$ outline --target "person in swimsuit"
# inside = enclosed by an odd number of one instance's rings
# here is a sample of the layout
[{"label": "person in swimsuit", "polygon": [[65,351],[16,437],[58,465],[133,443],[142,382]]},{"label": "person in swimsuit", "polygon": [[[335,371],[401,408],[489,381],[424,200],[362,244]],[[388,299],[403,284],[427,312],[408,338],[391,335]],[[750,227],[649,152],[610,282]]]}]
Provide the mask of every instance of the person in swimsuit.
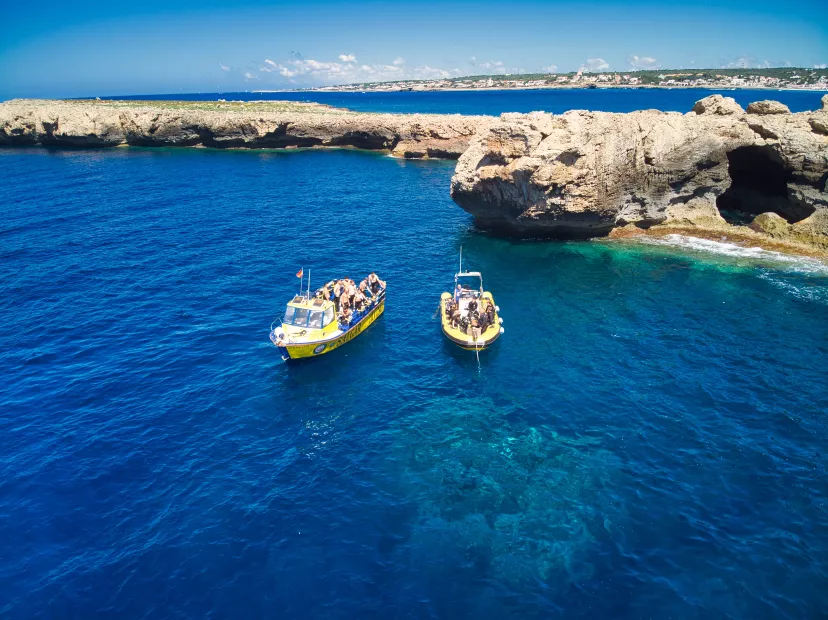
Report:
[{"label": "person in swimsuit", "polygon": [[365,297],[360,290],[357,290],[353,298],[354,300],[354,306],[357,311],[361,311],[363,309],[365,301]]},{"label": "person in swimsuit", "polygon": [[369,285],[371,290],[375,296],[380,290],[385,288],[386,284],[385,282],[379,279],[375,272],[372,272],[368,278]]}]

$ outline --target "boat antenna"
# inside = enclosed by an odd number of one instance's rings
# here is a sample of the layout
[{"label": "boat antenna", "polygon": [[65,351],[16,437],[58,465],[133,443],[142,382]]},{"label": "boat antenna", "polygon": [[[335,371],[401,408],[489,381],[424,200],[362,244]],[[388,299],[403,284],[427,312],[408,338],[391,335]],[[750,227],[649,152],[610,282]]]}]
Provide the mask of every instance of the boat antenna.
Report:
[{"label": "boat antenna", "polygon": [[303,295],[302,294],[303,284],[303,266],[300,270],[299,275],[300,273],[300,285],[299,296]]},{"label": "boat antenna", "polygon": [[462,246],[460,246],[460,262],[459,273],[462,273]]},{"label": "boat antenna", "polygon": [[307,297],[309,301],[310,299],[310,282],[311,270],[309,267],[309,273],[307,281],[307,290],[308,292]]}]

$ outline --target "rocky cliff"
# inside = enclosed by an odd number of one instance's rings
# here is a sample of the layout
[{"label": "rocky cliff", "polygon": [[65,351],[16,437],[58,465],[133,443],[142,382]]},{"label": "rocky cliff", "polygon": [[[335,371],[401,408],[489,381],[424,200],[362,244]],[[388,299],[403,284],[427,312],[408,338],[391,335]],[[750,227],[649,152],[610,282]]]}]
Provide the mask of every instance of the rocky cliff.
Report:
[{"label": "rocky cliff", "polygon": [[495,121],[492,117],[417,114],[407,115],[357,113],[312,103],[280,102],[170,102],[13,100],[0,104],[0,145],[40,145],[60,147],[106,147],[124,145],[155,146],[201,146],[219,148],[350,147],[387,151],[394,155],[409,158],[458,158],[478,130]]},{"label": "rocky cliff", "polygon": [[681,227],[714,230],[731,230],[828,248],[828,94],[822,100],[822,110],[792,114],[784,104],[773,101],[754,102],[745,111],[733,99],[715,95],[700,100],[687,115],[650,110],[624,114],[572,111],[559,115],[541,113],[501,115],[500,121],[482,129],[459,160],[451,186],[452,199],[474,216],[480,226],[529,236],[586,237],[601,236],[622,228]]}]

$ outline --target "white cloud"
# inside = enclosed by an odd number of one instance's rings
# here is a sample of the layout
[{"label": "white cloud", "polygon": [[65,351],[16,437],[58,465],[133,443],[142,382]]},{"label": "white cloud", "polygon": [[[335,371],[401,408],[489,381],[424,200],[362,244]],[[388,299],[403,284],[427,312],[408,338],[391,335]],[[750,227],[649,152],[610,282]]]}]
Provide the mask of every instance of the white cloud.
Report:
[{"label": "white cloud", "polygon": [[728,63],[724,68],[748,68],[756,65],[756,62],[754,58],[746,55],[742,55],[734,60]]},{"label": "white cloud", "polygon": [[[355,61],[341,62],[341,56],[349,58],[354,56],[342,55],[335,61],[322,61],[314,59],[306,59],[298,56],[279,62],[267,58],[260,64],[261,78],[276,82],[280,79],[286,79],[292,83],[311,85],[341,84],[380,81],[443,79],[464,74],[460,68],[447,69],[427,65],[407,66],[403,57],[397,57],[389,63],[359,63]],[[494,71],[505,72],[504,64],[499,61],[486,64]],[[260,79],[258,75],[247,79]],[[271,79],[267,74],[274,74]]]},{"label": "white cloud", "polygon": [[356,58],[355,55],[351,54],[340,54],[338,57],[340,61],[347,63],[352,63],[356,62]]},{"label": "white cloud", "polygon": [[588,58],[582,68],[589,71],[600,71],[605,70],[610,68],[610,66],[604,59],[600,58]]},{"label": "white cloud", "polygon": [[415,68],[411,77],[419,79],[442,79],[451,77],[451,73],[445,70],[425,65],[415,67]]},{"label": "white cloud", "polygon": [[488,61],[474,65],[484,73],[506,73],[505,64],[501,61]]},{"label": "white cloud", "polygon": [[244,73],[244,78],[247,80],[254,80],[258,79],[258,76],[248,71]]},{"label": "white cloud", "polygon": [[633,54],[628,60],[630,69],[635,70],[651,70],[660,68],[660,63],[655,58],[646,56],[641,57]]},{"label": "white cloud", "polygon": [[556,73],[558,68],[558,66],[554,64],[551,64],[547,66],[542,68],[542,71],[548,73]]},{"label": "white cloud", "polygon": [[822,64],[814,64],[813,68],[816,69],[824,69],[828,68],[828,64],[824,63],[820,63]]},{"label": "white cloud", "polygon": [[231,67],[223,64],[219,62],[220,63],[218,63],[221,70],[227,72],[231,70]]},{"label": "white cloud", "polygon": [[260,71],[269,73],[279,71],[282,66],[269,59],[265,59],[263,66],[260,67]]}]

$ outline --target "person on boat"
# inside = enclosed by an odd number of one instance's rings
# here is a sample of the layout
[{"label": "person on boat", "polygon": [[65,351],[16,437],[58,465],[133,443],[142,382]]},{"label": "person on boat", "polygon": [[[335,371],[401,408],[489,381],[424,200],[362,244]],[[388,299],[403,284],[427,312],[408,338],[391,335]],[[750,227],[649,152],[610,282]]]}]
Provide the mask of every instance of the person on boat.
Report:
[{"label": "person on boat", "polygon": [[459,309],[455,308],[451,316],[451,320],[453,328],[457,329],[461,323],[461,315]]},{"label": "person on boat", "polygon": [[385,289],[386,285],[385,281],[380,280],[375,272],[373,272],[369,275],[368,280],[369,286],[371,291],[374,295],[378,294],[381,289]]},{"label": "person on boat", "polygon": [[337,280],[333,286],[332,294],[333,298],[337,313],[340,309],[341,295],[342,290],[341,281]]},{"label": "person on boat", "polygon": [[357,289],[353,298],[354,307],[359,313],[364,307],[365,301],[365,297],[361,291]]},{"label": "person on boat", "polygon": [[470,324],[469,332],[475,341],[479,338],[482,332],[477,319],[471,319]]},{"label": "person on boat", "polygon": [[481,334],[487,330],[490,323],[489,321],[488,314],[484,312],[480,314],[480,316],[478,320],[478,324]]},{"label": "person on boat", "polygon": [[495,316],[495,309],[494,305],[491,300],[487,302],[487,303],[485,312],[487,316],[489,324],[494,324]]},{"label": "person on boat", "polygon": [[462,295],[463,288],[461,284],[458,283],[455,289],[454,298],[455,302],[459,301],[459,300]]},{"label": "person on boat", "polygon": [[476,312],[478,307],[478,303],[475,299],[471,299],[469,302],[467,307],[468,311],[470,317]]},{"label": "person on boat", "polygon": [[350,308],[347,304],[347,300],[343,300],[343,309],[341,315],[341,322],[345,324],[349,324],[352,318],[352,313]]},{"label": "person on boat", "polygon": [[368,284],[368,279],[366,278],[360,282],[358,289],[366,298],[370,297],[371,293]]},{"label": "person on boat", "polygon": [[353,280],[348,279],[346,287],[346,294],[350,304],[353,308],[357,289],[354,284]]}]

